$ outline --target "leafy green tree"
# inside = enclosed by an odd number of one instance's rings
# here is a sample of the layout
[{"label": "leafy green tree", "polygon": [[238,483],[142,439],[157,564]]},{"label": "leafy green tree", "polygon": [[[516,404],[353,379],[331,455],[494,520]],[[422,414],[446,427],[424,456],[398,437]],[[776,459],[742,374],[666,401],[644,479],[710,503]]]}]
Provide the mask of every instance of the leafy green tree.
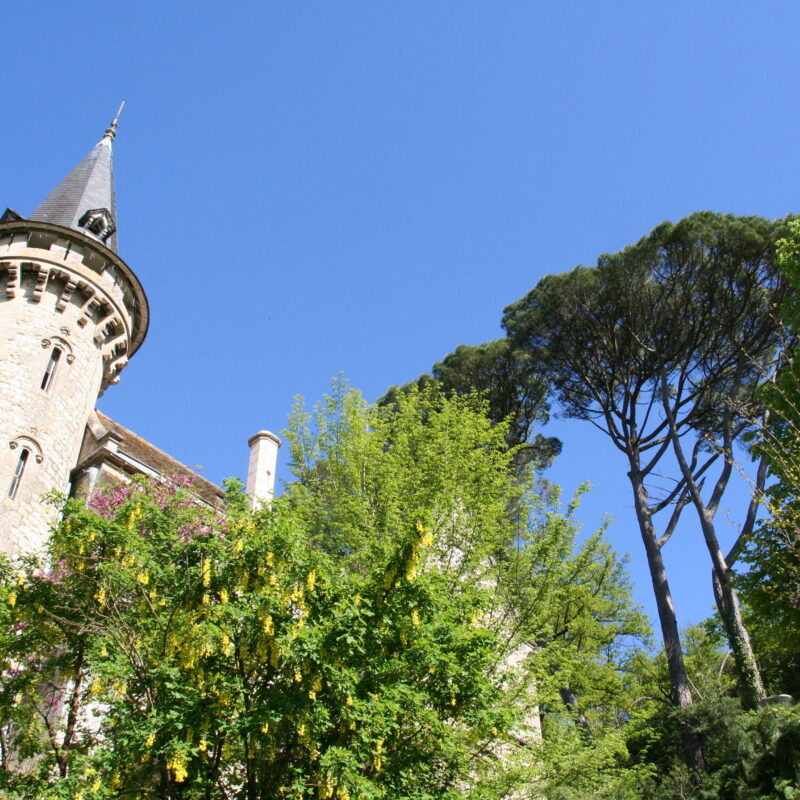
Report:
[{"label": "leafy green tree", "polygon": [[[500,798],[522,786],[544,786],[543,759],[571,727],[600,774],[620,769],[624,745],[603,735],[593,706],[611,685],[620,640],[641,634],[641,614],[630,607],[625,573],[599,536],[577,545],[577,527],[518,481],[502,425],[492,425],[477,397],[447,399],[437,392],[410,392],[391,408],[375,409],[341,383],[312,416],[298,407],[288,434],[296,478],[271,508],[251,513],[243,496],[232,487],[224,511],[199,507],[188,484],[144,481],[96,494],[87,506],[69,500],[45,556],[2,568],[0,588],[2,791],[29,799],[146,796],[175,799],[338,798]],[[591,741],[563,703],[554,708],[553,734],[542,738],[540,719],[563,685],[573,686],[596,733]]]},{"label": "leafy green tree", "polygon": [[557,438],[544,436],[535,430],[549,420],[548,386],[546,377],[539,372],[536,359],[523,350],[514,348],[508,338],[501,338],[475,346],[460,345],[440,362],[433,365],[432,374],[423,374],[413,384],[391,388],[379,402],[384,404],[395,402],[399,392],[406,391],[412,385],[422,387],[433,384],[442,389],[447,395],[467,395],[474,392],[483,393],[487,399],[489,417],[495,422],[508,422],[506,438],[509,447],[515,447],[517,463],[521,466],[530,463],[539,468],[547,467],[560,452],[561,444]]},{"label": "leafy green tree", "polygon": [[[797,291],[784,302],[783,315],[788,329],[787,358],[775,380],[767,384],[762,393],[768,410],[767,421],[754,436],[754,450],[767,464],[772,478],[765,494],[765,505],[770,515],[755,528],[743,557],[750,570],[739,578],[743,594],[750,611],[750,627],[768,688],[773,693],[789,692],[796,697],[800,696],[800,534],[800,502],[797,495],[800,482],[800,371],[796,351],[790,350],[800,334],[800,300]],[[800,289],[800,220],[789,222],[788,236],[779,243],[779,263],[794,289]]]},{"label": "leafy green tree", "polygon": [[[731,659],[725,649],[725,640],[718,619],[684,631],[687,671],[696,694],[696,702],[689,708],[676,708],[669,703],[669,682],[663,653],[653,657],[638,654],[630,666],[641,695],[632,707],[632,721],[628,728],[628,749],[633,763],[648,764],[653,768],[642,787],[642,796],[657,799],[688,797],[711,800],[760,800],[795,797],[800,787],[800,712],[787,705],[768,706],[759,711],[745,710],[736,697],[736,683],[731,671]],[[681,734],[687,727],[702,733],[708,770],[700,776],[691,774],[682,762]]]},{"label": "leafy green tree", "polygon": [[[569,273],[547,276],[526,296],[504,310],[504,325],[514,345],[539,358],[567,415],[590,421],[605,432],[626,458],[637,518],[650,570],[671,679],[673,704],[688,707],[692,701],[673,602],[661,551],[670,538],[686,505],[694,505],[711,559],[718,605],[735,656],[744,700],[752,706],[764,694],[734,588],[732,567],[741,545],[724,555],[713,522],[731,475],[736,440],[750,427],[758,384],[774,364],[781,330],[774,311],[785,290],[775,264],[775,243],[785,230],[785,223],[702,212],[674,224],[663,223],[637,243],[616,254],[600,256],[596,268],[579,267]],[[658,491],[652,481],[672,450],[678,473],[670,489]],[[686,738],[687,760],[694,769],[703,766],[699,741]],[[709,494],[702,496],[704,480],[716,461],[722,465]],[[654,517],[668,511],[668,519],[659,534]],[[756,501],[748,509],[745,528],[753,524]]]}]

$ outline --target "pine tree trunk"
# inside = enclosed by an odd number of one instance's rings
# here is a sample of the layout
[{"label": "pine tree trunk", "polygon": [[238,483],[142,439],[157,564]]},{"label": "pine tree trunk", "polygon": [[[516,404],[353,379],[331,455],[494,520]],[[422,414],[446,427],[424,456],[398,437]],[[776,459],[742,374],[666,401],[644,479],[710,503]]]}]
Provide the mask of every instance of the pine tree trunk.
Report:
[{"label": "pine tree trunk", "polygon": [[712,570],[712,580],[716,604],[725,629],[727,639],[735,660],[740,698],[745,707],[751,709],[757,708],[760,700],[764,698],[765,692],[748,633],[742,619],[738,595],[728,575],[724,581],[719,578],[716,570]]},{"label": "pine tree trunk", "polygon": [[[645,549],[658,612],[671,686],[671,695],[673,706],[688,708],[693,702],[685,666],[675,610],[671,595],[665,567],[647,503],[647,493],[640,474],[630,471],[629,476],[633,490],[636,513]],[[705,771],[705,763],[701,744],[698,735],[688,731],[682,736],[685,762],[693,772]]]}]

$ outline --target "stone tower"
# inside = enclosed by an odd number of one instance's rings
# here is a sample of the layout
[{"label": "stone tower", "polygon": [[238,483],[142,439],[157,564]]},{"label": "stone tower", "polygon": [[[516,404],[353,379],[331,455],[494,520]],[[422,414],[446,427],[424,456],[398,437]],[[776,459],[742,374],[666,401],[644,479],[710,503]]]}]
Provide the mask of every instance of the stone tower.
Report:
[{"label": "stone tower", "polygon": [[144,340],[148,325],[148,302],[138,278],[117,254],[116,217],[112,147],[117,125],[116,117],[101,140],[27,219],[8,209],[0,220],[0,550],[10,555],[38,549],[47,538],[54,511],[41,497],[50,490],[68,491],[71,471],[75,467],[88,419],[100,394],[119,379],[120,372]]}]

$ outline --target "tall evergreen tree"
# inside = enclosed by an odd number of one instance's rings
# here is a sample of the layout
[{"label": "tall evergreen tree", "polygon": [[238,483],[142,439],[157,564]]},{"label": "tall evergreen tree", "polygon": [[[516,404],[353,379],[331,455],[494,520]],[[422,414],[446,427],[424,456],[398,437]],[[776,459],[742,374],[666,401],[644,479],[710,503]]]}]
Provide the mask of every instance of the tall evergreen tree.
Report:
[{"label": "tall evergreen tree", "polygon": [[[638,524],[647,556],[665,646],[675,705],[689,706],[691,701],[674,606],[661,550],[673,534],[684,506],[694,505],[711,559],[718,606],[737,665],[743,699],[752,706],[764,694],[733,584],[732,567],[740,548],[738,544],[727,555],[722,551],[713,522],[731,475],[735,442],[751,426],[757,387],[774,366],[782,334],[775,310],[786,291],[775,262],[775,243],[785,231],[785,221],[772,222],[756,217],[739,218],[701,212],[674,224],[663,223],[642,240],[618,253],[600,256],[596,267],[545,277],[529,294],[506,309],[503,322],[512,343],[541,362],[566,413],[599,426],[626,457]],[[653,497],[652,478],[671,450],[678,466],[674,483],[668,490]],[[687,761],[695,768],[703,766],[699,741],[686,738]],[[704,481],[715,462],[722,464],[709,494],[702,496]],[[662,510],[670,514],[659,534],[654,518]],[[755,506],[752,502],[745,520],[752,526]]]}]

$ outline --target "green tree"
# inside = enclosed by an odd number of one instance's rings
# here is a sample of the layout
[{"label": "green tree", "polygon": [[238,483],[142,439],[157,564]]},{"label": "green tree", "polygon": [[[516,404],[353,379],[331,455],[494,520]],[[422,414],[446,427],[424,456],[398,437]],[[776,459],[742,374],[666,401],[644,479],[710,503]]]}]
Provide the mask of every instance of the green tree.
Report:
[{"label": "green tree", "polygon": [[[713,522],[731,475],[736,440],[751,426],[756,388],[774,364],[781,330],[774,312],[785,290],[775,264],[775,243],[785,229],[785,223],[704,213],[695,214],[676,224],[663,223],[637,243],[616,254],[600,256],[596,267],[545,277],[528,295],[504,310],[504,325],[513,344],[540,359],[567,415],[590,421],[605,432],[626,458],[637,518],[649,566],[669,668],[674,704],[684,706],[692,704],[672,597],[661,552],[687,503],[695,507],[711,559],[718,606],[737,665],[744,700],[752,706],[764,694],[734,588],[732,567],[741,545],[724,555]],[[667,491],[654,490],[653,479],[671,450],[677,463],[676,478]],[[686,738],[687,761],[696,769],[703,764],[699,741]],[[703,497],[703,481],[716,461],[722,465],[709,494]],[[655,516],[664,510],[670,514],[660,533],[656,529]],[[753,524],[756,500],[748,508],[745,527]]]},{"label": "green tree", "polygon": [[[783,314],[787,329],[787,358],[776,378],[765,386],[762,393],[768,412],[766,422],[754,436],[754,449],[758,457],[766,460],[772,480],[765,493],[765,505],[770,515],[756,527],[743,557],[750,570],[739,578],[743,594],[750,611],[750,626],[769,690],[775,693],[787,692],[800,697],[800,534],[800,505],[797,488],[800,484],[800,368],[794,346],[800,333],[800,301],[796,292],[784,301]],[[793,287],[800,290],[800,220],[789,222],[788,236],[779,243],[779,264]]]},{"label": "green tree", "polygon": [[[78,799],[142,796],[189,798],[499,798],[524,783],[542,784],[540,717],[563,685],[574,685],[593,724],[598,694],[610,687],[620,639],[641,634],[641,615],[631,607],[624,572],[599,536],[577,545],[577,527],[541,498],[528,492],[514,473],[503,426],[490,423],[477,397],[445,399],[439,392],[410,392],[391,408],[375,409],[340,383],[313,415],[297,407],[288,434],[296,478],[271,508],[251,513],[242,495],[231,489],[225,511],[198,507],[187,485],[149,481],[113,488],[88,503],[68,502],[45,557],[3,569],[0,587],[2,789],[12,796]],[[601,771],[620,767],[620,743],[613,752],[598,727],[596,742],[580,740]],[[560,703],[551,743],[568,727],[583,728]],[[572,656],[558,663],[556,648]],[[539,576],[549,588],[532,589]]]},{"label": "green tree", "polygon": [[466,395],[475,392],[484,394],[487,400],[489,417],[495,422],[506,422],[508,426],[506,437],[508,446],[516,448],[516,461],[521,466],[530,463],[539,468],[547,467],[560,452],[561,444],[557,438],[544,436],[535,430],[549,420],[548,387],[546,378],[537,369],[537,361],[529,353],[513,347],[507,337],[476,345],[460,345],[440,362],[433,365],[431,374],[423,374],[414,383],[399,387],[392,387],[379,402],[383,404],[395,402],[398,394],[413,385],[422,387],[433,384],[440,388],[448,395]]}]

